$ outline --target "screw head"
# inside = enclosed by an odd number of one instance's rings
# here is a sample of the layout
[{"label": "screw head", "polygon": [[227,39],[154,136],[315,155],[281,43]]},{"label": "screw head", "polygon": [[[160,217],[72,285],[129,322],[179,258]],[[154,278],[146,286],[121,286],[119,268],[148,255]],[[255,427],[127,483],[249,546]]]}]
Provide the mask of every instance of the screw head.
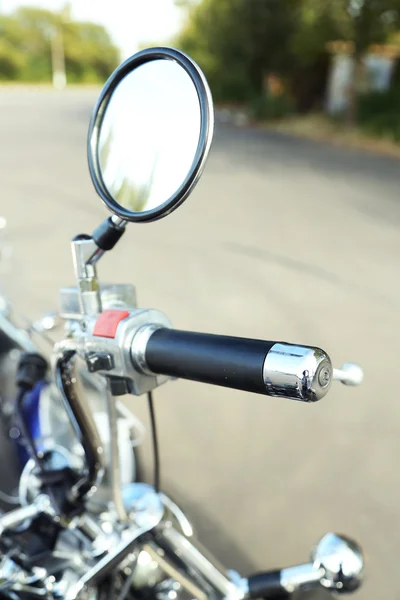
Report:
[{"label": "screw head", "polygon": [[320,385],[324,388],[328,386],[330,382],[332,377],[332,373],[331,369],[327,366],[325,364],[320,370],[318,376],[318,381]]}]

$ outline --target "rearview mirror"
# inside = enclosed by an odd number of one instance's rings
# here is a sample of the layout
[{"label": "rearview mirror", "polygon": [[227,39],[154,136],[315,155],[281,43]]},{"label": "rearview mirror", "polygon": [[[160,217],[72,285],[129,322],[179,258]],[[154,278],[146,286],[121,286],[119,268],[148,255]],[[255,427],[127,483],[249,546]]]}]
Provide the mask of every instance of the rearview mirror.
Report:
[{"label": "rearview mirror", "polygon": [[116,69],[106,83],[95,106],[90,124],[88,138],[88,158],[90,174],[96,190],[109,209],[122,219],[136,222],[151,221],[164,217],[180,205],[188,196],[198,181],[203,169],[212,140],[214,120],[212,98],[206,79],[197,65],[187,56],[180,51],[168,48],[151,48],[135,54]]}]

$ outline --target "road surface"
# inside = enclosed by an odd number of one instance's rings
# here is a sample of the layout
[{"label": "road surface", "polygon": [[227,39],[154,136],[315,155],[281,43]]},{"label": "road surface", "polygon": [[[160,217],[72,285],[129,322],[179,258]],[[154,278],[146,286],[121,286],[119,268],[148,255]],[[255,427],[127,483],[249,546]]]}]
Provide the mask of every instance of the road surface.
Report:
[{"label": "road surface", "polygon": [[[180,381],[161,388],[156,395],[162,454],[163,486],[185,500],[205,544],[231,567],[246,570],[280,566],[307,560],[310,546],[327,530],[343,531],[361,541],[367,555],[367,582],[358,597],[368,600],[398,598],[398,557],[400,546],[400,403],[399,389],[400,331],[400,162],[264,132],[219,125],[203,179],[187,202],[167,219],[150,225],[131,225],[120,245],[99,265],[102,281],[135,282],[141,306],[157,307],[168,314],[177,328],[313,344],[328,350],[336,367],[347,360],[361,363],[365,369],[365,384],[356,390],[336,384],[324,400],[312,406]],[[15,250],[12,275],[3,276],[19,307],[33,317],[56,306],[58,287],[73,283],[69,240],[77,233],[91,231],[107,214],[93,190],[87,170],[85,148],[88,119],[97,94],[93,91],[9,91],[0,91],[0,149],[1,213],[7,217]],[[147,422],[145,399],[132,397],[127,403]],[[150,450],[145,446],[144,453],[150,465]]]}]

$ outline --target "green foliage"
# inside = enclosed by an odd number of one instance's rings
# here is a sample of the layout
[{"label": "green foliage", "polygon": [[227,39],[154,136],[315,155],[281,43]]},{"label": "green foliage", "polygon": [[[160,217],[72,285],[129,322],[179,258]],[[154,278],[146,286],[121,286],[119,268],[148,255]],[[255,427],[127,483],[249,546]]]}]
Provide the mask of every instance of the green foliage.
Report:
[{"label": "green foliage", "polygon": [[400,27],[400,0],[333,0],[326,2],[319,0],[302,0],[298,3],[300,8],[299,31],[300,36],[298,48],[301,53],[314,46],[324,39],[333,40],[345,40],[353,43],[356,54],[360,56],[366,51],[371,44],[381,43],[387,40],[388,36]]},{"label": "green foliage", "polygon": [[[273,73],[286,79],[290,93],[299,88],[298,78],[313,72],[314,66],[320,64],[322,55],[326,54],[326,44],[336,31],[324,6],[328,4],[319,0],[202,0],[188,9],[186,23],[181,33],[175,41],[176,45],[195,58],[205,72],[211,86],[215,100],[222,102],[253,102],[254,97],[262,98],[264,76]],[[295,98],[300,104],[303,97],[309,96],[304,82],[301,87],[301,98]],[[313,79],[312,86],[317,90]],[[324,90],[317,89],[322,94]]]},{"label": "green foliage", "polygon": [[[216,102],[253,102],[253,97],[262,98],[263,78],[271,73],[284,78],[298,109],[310,109],[318,107],[323,101],[328,70],[327,49],[328,42],[342,40],[351,42],[357,57],[362,56],[370,45],[383,42],[395,31],[400,29],[400,0],[200,0],[196,2],[177,0],[181,5],[186,6],[187,18],[181,33],[175,41],[176,45],[195,58],[207,75]],[[257,108],[256,112],[268,112],[267,106]],[[256,100],[256,104],[268,104],[269,100]]]},{"label": "green foliage", "polygon": [[33,82],[51,82],[52,71],[51,52],[51,40],[54,35],[59,36],[63,43],[67,81],[77,83],[103,82],[117,65],[119,61],[119,52],[112,42],[105,28],[97,24],[71,21],[62,13],[53,12],[39,8],[22,7],[9,16],[0,16],[0,79]]},{"label": "green foliage", "polygon": [[362,55],[372,43],[383,43],[391,33],[400,27],[400,0],[341,0],[346,6],[350,22],[348,26],[349,32],[349,38],[354,42],[356,55]]},{"label": "green foliage", "polygon": [[362,95],[359,100],[358,119],[359,124],[364,131],[370,134],[382,137],[387,137],[398,142],[400,141],[400,87],[396,87],[386,92],[375,92]]},{"label": "green foliage", "polygon": [[268,95],[262,94],[252,101],[250,105],[251,115],[255,120],[278,120],[288,116],[294,112],[294,106],[292,101],[288,94],[284,93],[279,95]]},{"label": "green foliage", "polygon": [[80,81],[88,83],[99,81],[103,81],[108,77],[118,64],[119,60],[119,55],[118,51],[111,43],[108,35],[104,28],[92,23],[84,23],[70,22],[64,26],[64,34],[65,56],[67,75],[71,81]]},{"label": "green foliage", "polygon": [[322,2],[319,0],[303,0],[298,3],[296,14],[296,27],[290,41],[290,48],[292,55],[296,57],[296,63],[303,67],[307,67],[314,64],[320,55],[325,51],[326,45],[329,41],[341,39],[348,39],[349,33],[346,29],[345,11],[342,0],[334,0],[330,2]]},{"label": "green foliage", "polygon": [[17,78],[19,73],[22,72],[25,67],[26,61],[24,54],[20,51],[13,51],[13,48],[9,41],[0,38],[0,79],[4,79],[13,80]]},{"label": "green foliage", "polygon": [[216,101],[242,101],[261,93],[264,74],[270,70],[284,71],[289,68],[290,60],[285,49],[294,25],[294,18],[291,8],[293,0],[204,0],[190,8],[186,24],[175,43],[194,58],[204,70],[210,82]]}]

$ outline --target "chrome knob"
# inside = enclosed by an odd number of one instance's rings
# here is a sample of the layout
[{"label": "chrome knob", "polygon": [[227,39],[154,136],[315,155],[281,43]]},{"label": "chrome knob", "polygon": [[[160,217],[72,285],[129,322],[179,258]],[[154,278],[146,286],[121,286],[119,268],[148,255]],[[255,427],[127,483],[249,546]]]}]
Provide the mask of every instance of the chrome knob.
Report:
[{"label": "chrome knob", "polygon": [[314,402],[323,398],[329,390],[332,379],[332,366],[329,356],[322,350],[315,347],[301,346],[283,343],[276,343],[271,348],[264,361],[263,370],[263,378],[268,396],[281,397],[308,402]]},{"label": "chrome knob", "polygon": [[332,591],[339,593],[350,593],[354,591],[361,585],[363,576],[364,561],[362,551],[359,545],[348,537],[332,533],[327,533],[319,542],[312,552],[311,558],[314,569],[323,572],[320,581],[322,586]]},{"label": "chrome knob", "polygon": [[60,325],[61,321],[57,313],[50,312],[45,314],[41,316],[41,318],[36,321],[31,325],[31,329],[38,333],[42,333],[48,331],[50,331],[56,328]]},{"label": "chrome knob", "polygon": [[362,368],[358,365],[354,363],[345,363],[338,369],[333,369],[333,380],[337,380],[346,385],[356,386],[361,384],[364,378],[364,374]]}]

